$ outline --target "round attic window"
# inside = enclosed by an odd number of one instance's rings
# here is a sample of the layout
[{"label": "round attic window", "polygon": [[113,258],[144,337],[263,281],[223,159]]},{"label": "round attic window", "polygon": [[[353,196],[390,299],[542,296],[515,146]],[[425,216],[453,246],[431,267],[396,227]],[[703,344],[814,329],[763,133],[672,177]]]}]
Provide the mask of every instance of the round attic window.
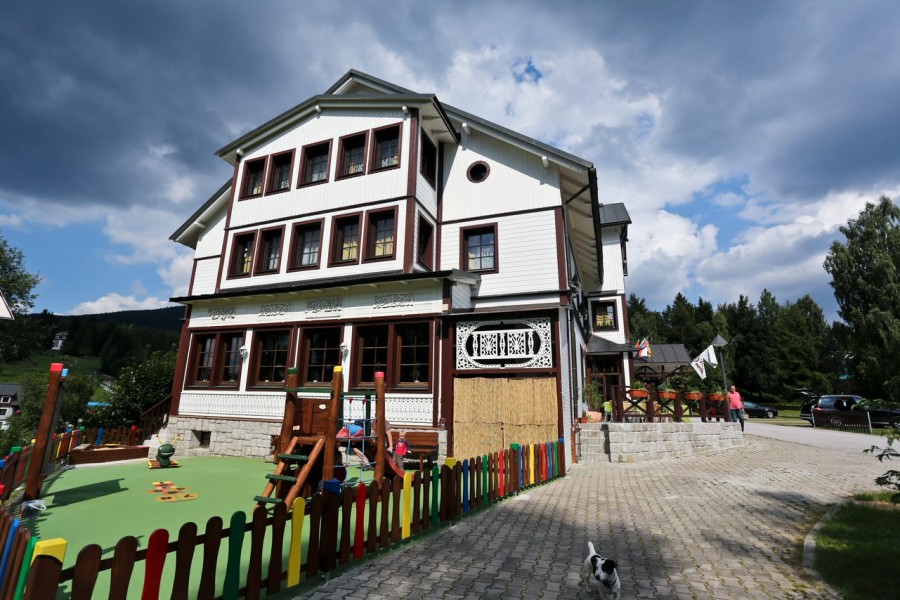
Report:
[{"label": "round attic window", "polygon": [[490,172],[490,169],[488,164],[482,161],[477,161],[468,168],[467,175],[469,180],[474,183],[479,183],[485,180],[488,176]]}]

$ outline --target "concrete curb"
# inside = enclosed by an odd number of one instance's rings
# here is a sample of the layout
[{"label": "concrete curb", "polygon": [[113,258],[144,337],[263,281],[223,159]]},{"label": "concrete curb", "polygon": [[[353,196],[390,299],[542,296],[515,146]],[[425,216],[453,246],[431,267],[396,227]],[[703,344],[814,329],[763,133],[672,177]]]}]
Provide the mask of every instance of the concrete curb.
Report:
[{"label": "concrete curb", "polygon": [[825,515],[818,521],[804,538],[802,557],[802,567],[810,577],[817,581],[821,587],[824,594],[835,600],[840,600],[841,598],[837,591],[827,584],[822,576],[814,567],[817,535],[821,529],[845,503],[840,503],[831,507]]}]

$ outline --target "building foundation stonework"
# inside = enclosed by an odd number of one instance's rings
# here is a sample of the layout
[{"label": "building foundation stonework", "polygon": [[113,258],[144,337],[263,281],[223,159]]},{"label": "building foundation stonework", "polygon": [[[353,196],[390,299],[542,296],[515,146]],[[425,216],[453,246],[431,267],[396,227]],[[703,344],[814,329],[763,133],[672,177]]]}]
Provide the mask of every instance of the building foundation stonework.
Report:
[{"label": "building foundation stonework", "polygon": [[746,444],[739,424],[718,422],[702,423],[596,423],[582,424],[578,444],[579,461],[584,462],[599,462],[632,463],[687,456],[742,446]]},{"label": "building foundation stonework", "polygon": [[171,416],[162,441],[171,441],[177,437],[177,454],[183,456],[201,455],[232,456],[259,458],[264,458],[272,455],[272,438],[280,433],[281,423],[245,420],[205,417]]}]

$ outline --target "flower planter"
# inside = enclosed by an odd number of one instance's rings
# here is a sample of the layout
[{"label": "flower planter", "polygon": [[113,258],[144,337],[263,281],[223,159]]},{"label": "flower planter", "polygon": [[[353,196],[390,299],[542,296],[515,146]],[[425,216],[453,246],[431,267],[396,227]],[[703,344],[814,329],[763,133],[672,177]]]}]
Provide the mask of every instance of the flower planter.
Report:
[{"label": "flower planter", "polygon": [[670,400],[675,399],[677,394],[674,390],[660,390],[658,393],[658,397],[661,399]]},{"label": "flower planter", "polygon": [[686,392],[685,395],[685,399],[689,401],[698,401],[702,399],[703,398],[703,394],[699,392]]},{"label": "flower planter", "polygon": [[725,399],[724,394],[715,393],[711,393],[706,397],[711,401],[722,401]]},{"label": "flower planter", "polygon": [[634,399],[639,398],[648,398],[650,393],[645,389],[632,389],[630,392],[630,396]]}]

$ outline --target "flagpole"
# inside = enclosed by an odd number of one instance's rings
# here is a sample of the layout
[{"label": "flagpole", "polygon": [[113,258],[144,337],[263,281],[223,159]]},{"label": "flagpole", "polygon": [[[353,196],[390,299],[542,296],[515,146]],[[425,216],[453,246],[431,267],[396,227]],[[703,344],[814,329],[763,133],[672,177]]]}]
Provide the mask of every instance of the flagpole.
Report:
[{"label": "flagpole", "polygon": [[730,407],[730,400],[728,396],[728,390],[726,369],[724,347],[729,343],[719,335],[717,335],[711,345],[720,348],[721,359],[723,374],[723,389],[725,396],[725,405],[723,408],[725,422],[732,422]]}]

